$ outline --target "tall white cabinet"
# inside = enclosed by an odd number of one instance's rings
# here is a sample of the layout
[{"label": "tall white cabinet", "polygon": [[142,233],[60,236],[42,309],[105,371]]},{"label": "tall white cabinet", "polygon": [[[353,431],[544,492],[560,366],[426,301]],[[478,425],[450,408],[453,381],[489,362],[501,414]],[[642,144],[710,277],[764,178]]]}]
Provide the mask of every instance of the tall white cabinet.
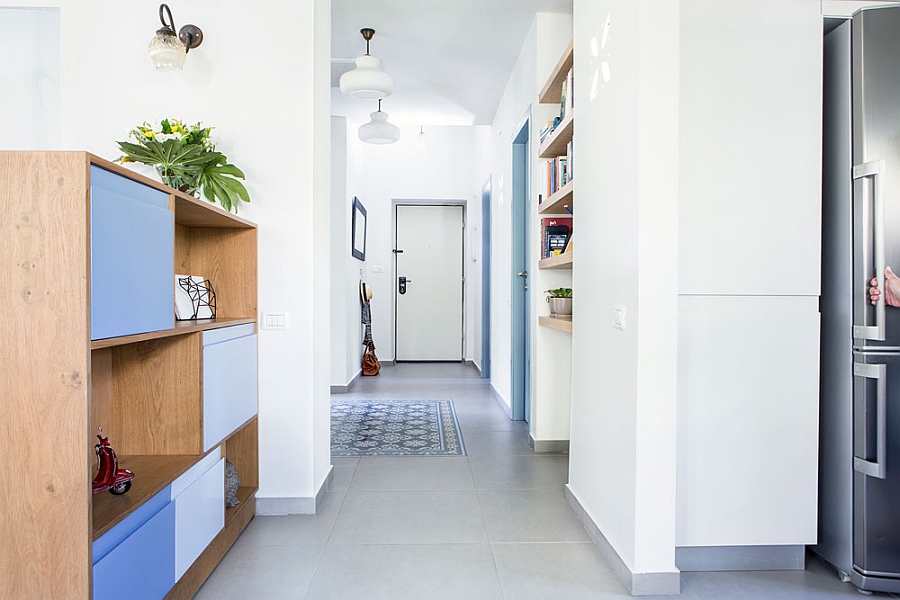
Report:
[{"label": "tall white cabinet", "polygon": [[[751,568],[800,567],[803,563],[803,545],[816,542],[820,245],[821,227],[821,17],[818,3],[807,0],[720,3],[709,0],[687,0],[682,3],[681,56],[680,160],[677,526],[676,530],[677,564],[683,570],[736,568],[735,557]],[[758,556],[738,550],[734,546],[756,547]]]}]

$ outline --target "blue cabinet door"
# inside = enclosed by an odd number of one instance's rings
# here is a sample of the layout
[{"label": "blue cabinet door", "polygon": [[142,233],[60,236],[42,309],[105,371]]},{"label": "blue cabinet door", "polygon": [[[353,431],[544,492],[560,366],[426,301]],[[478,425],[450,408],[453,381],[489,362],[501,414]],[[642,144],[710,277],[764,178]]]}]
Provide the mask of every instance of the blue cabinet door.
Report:
[{"label": "blue cabinet door", "polygon": [[203,332],[203,427],[204,451],[213,447],[257,413],[257,337],[254,333],[253,323]]},{"label": "blue cabinet door", "polygon": [[[93,600],[118,600],[124,598],[132,600],[162,600],[175,583],[175,504],[167,500],[170,492],[168,487],[158,496],[166,501],[162,508],[98,560],[93,565]],[[108,535],[94,543],[95,555],[107,550],[102,548]]]},{"label": "blue cabinet door", "polygon": [[169,209],[169,194],[91,165],[91,340],[169,329],[174,326],[174,214]]}]

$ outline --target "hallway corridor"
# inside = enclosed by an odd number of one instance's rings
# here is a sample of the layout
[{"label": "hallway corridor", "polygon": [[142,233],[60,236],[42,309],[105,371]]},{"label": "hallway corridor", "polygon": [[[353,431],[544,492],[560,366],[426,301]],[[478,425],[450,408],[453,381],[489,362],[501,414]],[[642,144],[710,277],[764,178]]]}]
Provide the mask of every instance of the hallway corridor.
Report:
[{"label": "hallway corridor", "polygon": [[[567,455],[536,455],[529,449],[526,423],[510,421],[474,369],[458,364],[404,364],[383,368],[380,377],[359,379],[352,392],[335,398],[453,399],[467,452],[467,457],[382,457],[333,459],[335,477],[317,514],[255,518],[197,595],[200,600],[263,599],[355,600],[602,599],[631,597],[605,562],[568,506],[563,492],[567,477]],[[811,557],[804,572],[684,573],[681,598],[711,600],[803,600],[859,597],[852,585],[843,583]]]}]

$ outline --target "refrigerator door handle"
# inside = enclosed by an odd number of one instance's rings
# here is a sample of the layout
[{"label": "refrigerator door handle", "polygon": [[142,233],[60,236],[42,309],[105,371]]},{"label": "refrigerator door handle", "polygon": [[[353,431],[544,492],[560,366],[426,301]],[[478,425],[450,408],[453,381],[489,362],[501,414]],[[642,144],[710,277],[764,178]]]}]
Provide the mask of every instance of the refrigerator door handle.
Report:
[{"label": "refrigerator door handle", "polygon": [[[886,455],[887,397],[886,364],[872,364],[854,363],[854,376],[877,380],[876,405],[876,461],[870,461],[854,455],[854,470],[869,476],[885,480],[886,474]],[[864,418],[865,406],[855,406],[855,412],[858,418]],[[866,399],[864,394],[855,394],[855,403],[864,403]]]},{"label": "refrigerator door handle", "polygon": [[[875,277],[879,289],[882,293],[879,301],[875,306],[875,326],[864,324],[860,325],[854,324],[853,331],[853,339],[862,340],[867,339],[885,341],[885,308],[884,277],[885,265],[884,212],[882,186],[882,174],[884,170],[884,160],[878,160],[853,166],[854,194],[854,202],[866,202],[868,197],[867,190],[871,185],[873,199],[872,230],[862,232],[865,238],[863,242],[865,248],[869,247],[869,235],[873,236],[872,242]],[[868,280],[864,283],[868,289]],[[868,205],[863,205],[864,212]],[[868,300],[868,291],[865,296]]]}]

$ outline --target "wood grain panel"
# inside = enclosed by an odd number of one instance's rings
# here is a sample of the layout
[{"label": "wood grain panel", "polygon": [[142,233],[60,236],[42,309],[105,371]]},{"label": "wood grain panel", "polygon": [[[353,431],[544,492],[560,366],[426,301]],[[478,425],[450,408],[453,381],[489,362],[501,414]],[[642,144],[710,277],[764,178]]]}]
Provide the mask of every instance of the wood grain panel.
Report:
[{"label": "wood grain panel", "polygon": [[211,281],[217,297],[217,317],[234,318],[255,317],[257,313],[257,229],[234,229],[196,228],[186,230],[190,241],[188,250],[185,257],[176,259],[176,265],[187,268],[189,274],[203,276]]},{"label": "wood grain panel", "polygon": [[202,347],[201,333],[142,342],[113,348],[114,387],[115,405],[113,410],[117,435],[114,445],[118,452],[131,455],[200,454],[202,449],[200,358]]},{"label": "wood grain panel", "polygon": [[120,468],[130,469],[135,474],[131,489],[125,494],[118,496],[106,492],[92,496],[93,512],[92,541],[97,539],[172,482],[200,460],[200,456],[190,455],[141,456],[118,455]]},{"label": "wood grain panel", "polygon": [[[112,349],[107,349],[91,351],[91,396],[88,435],[88,446],[90,450],[96,442],[95,436],[98,431],[98,427],[102,427],[104,435],[109,438],[114,448],[116,448],[116,441],[120,439],[120,433],[116,428],[116,422],[114,414],[115,400],[115,378],[113,368],[113,356]],[[93,463],[94,454],[91,450],[90,455]]]},{"label": "wood grain panel", "polygon": [[120,337],[108,338],[92,341],[90,346],[94,350],[146,341],[189,334],[209,330],[255,322],[255,317],[235,319],[224,318],[214,319],[203,319],[184,321],[176,321],[173,329],[157,331]]},{"label": "wood grain panel", "polygon": [[258,487],[259,482],[258,471],[258,419],[255,418],[228,439],[225,445],[225,457],[234,464],[242,486]]},{"label": "wood grain panel", "polygon": [[6,366],[0,371],[0,467],[0,539],[6,551],[0,551],[0,598],[85,598],[90,596],[90,554],[87,542],[90,533],[89,470],[85,448],[88,415],[87,400],[90,378],[88,312],[87,162],[85,153],[0,152],[0,253],[6,266],[0,273],[0,363]]},{"label": "wood grain panel", "polygon": [[237,538],[246,527],[255,514],[255,492],[244,499],[239,493],[242,502],[233,509],[226,509],[226,525],[167,595],[165,600],[190,600],[196,593]]}]

